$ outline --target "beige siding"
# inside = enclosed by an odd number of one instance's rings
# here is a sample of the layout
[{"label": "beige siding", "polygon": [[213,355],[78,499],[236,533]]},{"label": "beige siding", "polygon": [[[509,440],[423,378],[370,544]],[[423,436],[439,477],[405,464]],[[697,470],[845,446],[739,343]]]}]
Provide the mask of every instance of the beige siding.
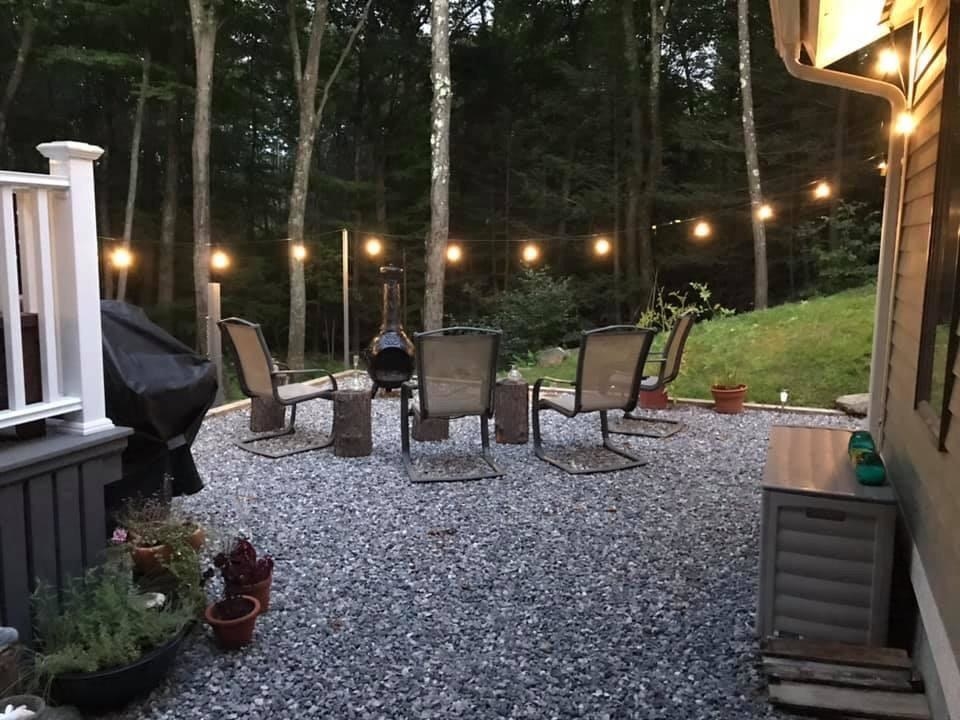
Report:
[{"label": "beige siding", "polygon": [[[937,437],[914,407],[919,359],[920,331],[926,275],[943,96],[948,0],[929,0],[924,5],[913,78],[913,109],[918,125],[911,139],[907,162],[896,286],[883,449],[907,524],[924,565],[954,652],[960,656],[960,549],[960,380],[955,384],[950,404],[955,416],[943,453],[937,448]],[[954,370],[960,378],[960,360]]]}]

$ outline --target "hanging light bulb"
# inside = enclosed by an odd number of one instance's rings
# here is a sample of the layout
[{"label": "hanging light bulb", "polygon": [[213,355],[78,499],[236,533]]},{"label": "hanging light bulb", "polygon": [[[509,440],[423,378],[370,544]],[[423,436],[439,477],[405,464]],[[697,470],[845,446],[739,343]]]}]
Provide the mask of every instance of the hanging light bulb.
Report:
[{"label": "hanging light bulb", "polygon": [[532,264],[538,261],[540,257],[540,248],[534,243],[528,243],[523,246],[521,257],[526,264]]},{"label": "hanging light bulb", "polygon": [[813,193],[815,198],[820,199],[824,199],[830,197],[832,193],[831,185],[825,181],[821,181],[816,184]]},{"label": "hanging light bulb", "polygon": [[462,247],[458,244],[448,244],[446,251],[446,256],[448,263],[455,264],[460,262],[463,256],[463,252]]},{"label": "hanging light bulb", "polygon": [[229,256],[225,251],[218,249],[211,254],[210,261],[211,268],[218,271],[226,270],[231,265],[231,260]]},{"label": "hanging light bulb", "polygon": [[602,257],[606,256],[612,251],[612,245],[608,239],[602,237],[596,239],[594,242],[593,248],[595,255]]},{"label": "hanging light bulb", "polygon": [[906,111],[900,113],[897,117],[895,125],[895,129],[897,133],[905,135],[912,133],[916,126],[916,121],[911,113]]},{"label": "hanging light bulb", "polygon": [[765,203],[759,206],[756,212],[756,215],[759,220],[764,221],[768,220],[772,218],[774,214],[773,209],[771,205]]},{"label": "hanging light bulb", "polygon": [[307,256],[307,251],[305,245],[298,243],[291,246],[291,256],[296,260],[300,262],[304,261]]},{"label": "hanging light bulb", "polygon": [[887,172],[887,163],[884,159],[878,163],[877,168],[882,176],[886,176]]},{"label": "hanging light bulb", "polygon": [[698,221],[694,227],[693,234],[697,239],[704,239],[708,237],[712,234],[712,229],[709,223],[705,221]]},{"label": "hanging light bulb", "polygon": [[114,249],[110,255],[110,262],[113,267],[119,270],[127,269],[133,265],[133,255],[128,248],[121,246]]},{"label": "hanging light bulb", "polygon": [[891,75],[899,72],[900,68],[900,60],[898,52],[892,48],[885,48],[878,53],[876,66],[877,72],[881,75]]},{"label": "hanging light bulb", "polygon": [[371,257],[377,257],[382,253],[383,247],[382,243],[378,238],[372,237],[365,242],[364,249],[367,255]]}]

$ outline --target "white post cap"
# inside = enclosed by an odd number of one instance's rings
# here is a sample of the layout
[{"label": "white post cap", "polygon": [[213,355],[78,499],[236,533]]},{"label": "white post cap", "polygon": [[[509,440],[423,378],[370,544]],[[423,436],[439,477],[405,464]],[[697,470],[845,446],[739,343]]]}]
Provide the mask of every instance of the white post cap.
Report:
[{"label": "white post cap", "polygon": [[97,160],[104,152],[103,148],[95,145],[74,141],[58,141],[39,144],[36,149],[44,156],[51,160],[64,162],[69,159],[77,159],[93,161]]}]

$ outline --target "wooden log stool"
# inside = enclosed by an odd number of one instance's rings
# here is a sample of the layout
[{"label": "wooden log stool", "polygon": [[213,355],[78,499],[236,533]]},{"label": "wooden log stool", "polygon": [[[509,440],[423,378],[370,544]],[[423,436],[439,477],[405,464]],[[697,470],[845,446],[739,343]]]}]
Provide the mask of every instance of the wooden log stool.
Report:
[{"label": "wooden log stool", "polygon": [[529,424],[529,405],[528,384],[523,381],[503,380],[497,383],[495,394],[495,439],[498,444],[524,444],[528,442]]},{"label": "wooden log stool", "polygon": [[286,412],[286,408],[272,399],[256,397],[251,400],[250,427],[251,432],[260,433],[280,430],[284,427]]},{"label": "wooden log stool", "polygon": [[433,418],[423,419],[418,411],[414,411],[412,429],[411,433],[414,440],[421,442],[443,441],[449,438],[449,418]]},{"label": "wooden log stool", "polygon": [[372,432],[371,411],[372,407],[370,393],[366,390],[338,390],[334,395],[334,422],[333,426],[334,442],[334,454],[339,457],[358,457],[371,455],[372,449]]}]

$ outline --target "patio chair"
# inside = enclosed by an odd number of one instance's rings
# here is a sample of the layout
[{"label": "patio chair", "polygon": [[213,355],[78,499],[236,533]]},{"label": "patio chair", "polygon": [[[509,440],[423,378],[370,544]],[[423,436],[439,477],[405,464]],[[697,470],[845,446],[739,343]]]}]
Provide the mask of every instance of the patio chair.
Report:
[{"label": "patio chair", "polygon": [[[238,446],[247,451],[267,457],[278,458],[330,446],[334,440],[332,432],[318,442],[288,450],[271,451],[258,449],[255,444],[268,440],[294,434],[298,404],[315,399],[332,400],[337,387],[336,378],[324,369],[279,370],[271,355],[263,335],[260,325],[232,316],[217,323],[228,345],[232,348],[241,389],[247,397],[271,400],[281,405],[290,407],[289,423],[279,431],[246,438],[237,442]],[[326,375],[332,387],[322,388],[302,382],[292,383],[287,381],[294,376],[307,374]]]},{"label": "patio chair", "polygon": [[[631,411],[635,406],[643,369],[654,334],[652,330],[626,325],[617,325],[584,332],[581,337],[576,380],[572,382],[548,377],[539,378],[534,385],[532,403],[532,427],[535,454],[541,459],[572,474],[583,474],[623,470],[642,465],[646,462],[610,443],[607,413],[611,410]],[[623,462],[603,466],[572,464],[546,454],[543,448],[539,414],[543,410],[553,410],[568,418],[572,418],[582,413],[600,412],[602,447],[620,457]],[[540,393],[545,382],[573,385],[573,393],[541,398]]]},{"label": "patio chair", "polygon": [[[401,386],[401,434],[403,463],[412,482],[463,481],[499,477],[504,474],[494,462],[489,451],[489,420],[493,414],[497,359],[501,335],[500,331],[463,327],[453,327],[415,334],[414,340],[417,376]],[[480,419],[482,470],[466,474],[437,476],[419,471],[410,455],[410,419],[415,413],[423,420],[440,418],[445,419],[476,416]]]},{"label": "patio chair", "polygon": [[[651,391],[660,390],[675,380],[680,371],[683,351],[696,317],[694,313],[689,312],[680,316],[671,330],[662,352],[648,358],[647,363],[658,365],[657,375],[643,377],[640,387],[640,391]],[[681,421],[649,416],[638,415],[631,411],[624,414],[622,418],[611,424],[610,432],[616,434],[648,437],[662,439],[672,436],[685,428],[685,424]]]}]

